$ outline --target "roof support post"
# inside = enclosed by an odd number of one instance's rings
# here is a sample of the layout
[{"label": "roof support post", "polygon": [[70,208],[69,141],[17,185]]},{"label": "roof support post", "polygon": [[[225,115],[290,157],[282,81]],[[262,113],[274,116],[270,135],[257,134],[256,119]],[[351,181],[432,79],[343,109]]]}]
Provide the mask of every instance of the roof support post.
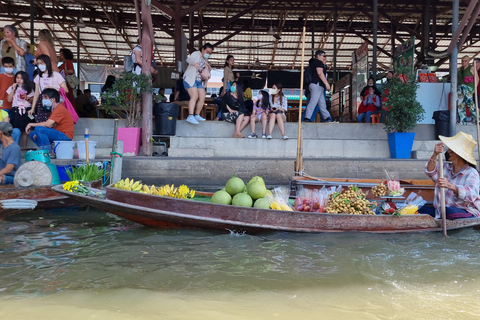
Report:
[{"label": "roof support post", "polygon": [[424,9],[423,30],[423,43],[422,50],[421,50],[425,61],[424,61],[427,65],[431,65],[431,63],[433,59],[430,59],[426,56],[428,56],[428,51],[430,47],[430,36],[429,38],[430,30],[430,0],[424,0]]},{"label": "roof support post", "polygon": [[[182,66],[182,26],[180,13],[181,9],[181,0],[175,0],[174,7],[175,16],[174,17],[174,23],[175,27],[174,34],[175,59],[175,66],[178,72],[184,71],[186,66]],[[188,39],[192,41],[194,39]]]},{"label": "roof support post", "polygon": [[77,26],[77,60],[77,77],[80,81],[80,28],[81,27]]},{"label": "roof support post", "polygon": [[334,40],[333,49],[334,49],[333,56],[333,83],[334,83],[339,80],[338,79],[336,64],[337,64],[337,30],[338,14],[337,5],[335,1],[334,16],[334,31],[333,42]]},{"label": "roof support post", "polygon": [[[151,75],[153,34],[153,27],[151,13],[151,5],[147,4],[146,0],[141,0],[141,10],[142,32],[141,36],[142,54],[142,73],[148,76]],[[142,95],[142,154],[145,156],[152,156],[152,114],[152,94],[145,91]]]},{"label": "roof support post", "polygon": [[34,22],[35,8],[35,4],[34,0],[30,0],[30,44],[33,45],[34,43]]},{"label": "roof support post", "polygon": [[377,34],[378,14],[378,0],[373,0],[373,47],[372,68],[372,73],[374,81],[375,82],[376,81],[377,73]]},{"label": "roof support post", "polygon": [[[457,71],[458,49],[458,44],[455,44],[451,53],[450,60],[450,76],[451,80],[450,109],[450,122],[449,129],[450,136],[456,135],[456,121],[457,89]],[[458,27],[459,19],[459,0],[453,0],[452,19],[452,37],[456,32]]]}]

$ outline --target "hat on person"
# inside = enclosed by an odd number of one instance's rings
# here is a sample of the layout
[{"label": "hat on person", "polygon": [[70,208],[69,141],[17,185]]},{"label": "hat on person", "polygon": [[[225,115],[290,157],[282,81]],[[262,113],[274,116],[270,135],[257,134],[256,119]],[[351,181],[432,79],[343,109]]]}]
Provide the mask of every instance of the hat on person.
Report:
[{"label": "hat on person", "polygon": [[0,131],[11,136],[13,129],[12,125],[8,122],[0,122]]},{"label": "hat on person", "polygon": [[477,165],[477,162],[474,157],[474,149],[477,143],[473,137],[469,134],[459,131],[455,136],[451,137],[447,137],[439,135],[439,139],[450,149],[463,159],[468,162],[474,165]]}]

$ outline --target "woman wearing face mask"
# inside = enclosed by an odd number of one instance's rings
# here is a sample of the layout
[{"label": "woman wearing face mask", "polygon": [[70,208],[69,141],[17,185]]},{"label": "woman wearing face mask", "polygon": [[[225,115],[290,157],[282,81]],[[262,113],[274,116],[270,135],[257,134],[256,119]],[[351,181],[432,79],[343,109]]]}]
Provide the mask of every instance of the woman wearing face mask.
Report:
[{"label": "woman wearing face mask", "polygon": [[[54,45],[54,41],[52,36],[49,30],[45,29],[39,31],[38,38],[40,41],[37,47],[36,54],[36,59],[38,60],[39,56],[43,55],[47,55],[50,59],[53,71],[59,72],[59,68],[57,66],[58,62]],[[37,61],[34,63],[38,65],[38,61]]]},{"label": "woman wearing face mask", "polygon": [[184,86],[190,96],[189,105],[189,114],[186,121],[192,124],[199,124],[199,121],[205,121],[205,119],[199,115],[204,105],[205,97],[205,88],[209,78],[211,68],[208,63],[208,59],[212,53],[214,48],[210,43],[206,43],[201,49],[201,50],[193,52],[187,59],[188,66],[183,78],[184,82]]},{"label": "woman wearing face mask", "polygon": [[370,87],[373,87],[374,89],[374,94],[378,96],[382,96],[381,92],[380,91],[375,85],[374,79],[373,76],[370,76],[367,83],[367,86],[366,86],[362,89],[360,97],[361,95],[362,99],[368,91]]},{"label": "woman wearing face mask", "polygon": [[[0,42],[0,60],[4,57],[10,57],[15,60],[14,67],[17,69],[13,72],[26,71],[26,62],[24,57],[26,53],[27,49],[27,42],[19,38],[18,30],[14,26],[10,25],[6,25],[4,28],[4,38]],[[1,71],[0,73],[4,73],[3,67],[1,67]]]},{"label": "woman wearing face mask", "polygon": [[270,109],[268,117],[269,117],[269,131],[266,139],[272,139],[272,134],[274,127],[276,121],[280,131],[283,139],[286,140],[289,138],[285,135],[285,131],[284,124],[286,120],[285,112],[287,111],[287,97],[283,93],[283,88],[281,84],[277,83],[272,86],[270,98]]},{"label": "woman wearing face mask", "polygon": [[222,119],[227,122],[235,124],[235,131],[232,137],[235,138],[242,138],[246,137],[240,132],[248,125],[250,118],[246,113],[244,102],[243,90],[242,85],[238,82],[234,82],[231,86],[230,90],[224,95],[223,100]]},{"label": "woman wearing face mask", "polygon": [[223,90],[221,94],[222,97],[229,89],[230,89],[231,85],[234,81],[238,81],[240,74],[237,72],[236,76],[234,76],[233,69],[234,63],[234,59],[233,55],[227,55],[225,62],[224,70],[223,83]]},{"label": "woman wearing face mask", "polygon": [[457,83],[458,105],[458,111],[459,123],[463,124],[467,124],[467,109],[469,110],[472,118],[472,123],[476,117],[476,109],[474,99],[474,72],[473,66],[469,64],[470,59],[469,56],[463,56],[462,59],[461,66],[457,72]]},{"label": "woman wearing face mask", "polygon": [[254,104],[252,114],[250,117],[251,133],[247,138],[257,138],[255,131],[255,123],[261,121],[262,123],[262,138],[265,139],[267,138],[266,132],[266,128],[268,119],[268,114],[270,105],[269,104],[269,95],[265,90],[260,90],[257,96],[257,100]]},{"label": "woman wearing face mask", "polygon": [[52,88],[59,91],[61,86],[68,94],[68,88],[64,79],[61,74],[52,70],[52,66],[50,58],[46,55],[41,55],[37,57],[37,66],[41,73],[35,77],[34,82],[36,84],[35,93],[32,104],[32,108],[27,112],[31,116],[35,115],[36,110],[37,112],[37,117],[36,122],[42,122],[46,121],[49,117],[51,113],[51,108],[43,106],[42,101],[40,95],[43,90],[47,88]]}]

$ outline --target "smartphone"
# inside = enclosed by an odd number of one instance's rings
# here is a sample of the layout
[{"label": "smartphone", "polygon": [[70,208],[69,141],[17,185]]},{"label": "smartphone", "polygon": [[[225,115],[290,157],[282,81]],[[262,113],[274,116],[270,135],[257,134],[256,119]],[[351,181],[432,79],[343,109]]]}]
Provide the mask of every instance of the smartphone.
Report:
[{"label": "smartphone", "polygon": [[35,117],[32,115],[28,115],[28,117],[32,120],[34,120]]}]

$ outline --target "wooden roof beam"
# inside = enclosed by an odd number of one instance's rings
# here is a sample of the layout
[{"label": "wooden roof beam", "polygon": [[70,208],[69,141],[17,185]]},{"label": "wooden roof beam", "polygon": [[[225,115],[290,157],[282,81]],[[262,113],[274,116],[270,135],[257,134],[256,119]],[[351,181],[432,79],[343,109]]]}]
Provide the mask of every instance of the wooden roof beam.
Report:
[{"label": "wooden roof beam", "polygon": [[116,32],[120,32],[120,33],[130,48],[131,49],[133,49],[133,46],[128,38],[125,34],[124,31],[122,33],[121,31],[117,26],[116,24],[110,16],[106,10],[106,9],[103,5],[101,6],[102,10],[112,25],[116,30]]},{"label": "wooden roof beam", "polygon": [[[292,69],[296,68],[295,67],[296,60],[297,60],[298,52],[300,49],[301,44],[302,42],[302,38],[303,32],[302,30],[302,34],[299,35],[299,39],[297,44],[297,48],[296,48],[294,57],[292,65]],[[307,13],[304,18],[304,21],[302,29],[306,26],[308,19],[309,15]]]},{"label": "wooden roof beam", "polygon": [[101,40],[109,54],[112,59],[112,60],[114,63],[118,61],[115,60],[115,56],[112,53],[110,49],[104,39],[101,33],[98,28],[95,28],[95,29],[100,37]]},{"label": "wooden roof beam", "polygon": [[[277,33],[280,38],[282,31],[283,27],[285,23],[285,21],[287,17],[287,11],[283,12],[281,17],[280,18],[279,27],[278,25],[277,32]],[[271,64],[273,64],[278,46],[279,40],[281,39],[277,38],[276,37],[274,47],[271,60]]]}]

